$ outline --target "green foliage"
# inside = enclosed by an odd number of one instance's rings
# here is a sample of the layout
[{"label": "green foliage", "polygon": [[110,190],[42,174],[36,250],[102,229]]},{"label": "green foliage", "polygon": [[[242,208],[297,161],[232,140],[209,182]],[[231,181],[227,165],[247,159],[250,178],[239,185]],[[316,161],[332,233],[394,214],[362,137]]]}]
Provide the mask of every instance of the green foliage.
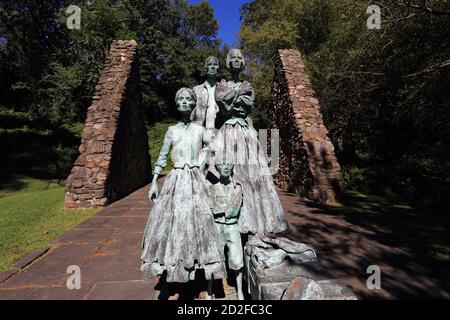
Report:
[{"label": "green foliage", "polygon": [[79,113],[81,110],[74,105],[76,102],[78,90],[82,84],[83,76],[83,71],[81,65],[75,65],[64,67],[60,62],[52,62],[49,66],[48,70],[41,80],[42,87],[39,90],[39,95],[45,103],[45,105],[39,105],[37,110],[40,116],[48,120],[50,125],[57,126],[63,123],[79,120]]},{"label": "green foliage", "polygon": [[[175,120],[168,120],[163,122],[157,122],[153,124],[147,128],[148,141],[150,148],[149,152],[150,154],[152,165],[154,165],[158,159],[160,151],[163,145],[165,135],[169,127],[170,126],[175,124],[178,122]],[[163,173],[168,173],[173,166],[172,160],[169,155],[166,168],[164,168]]]},{"label": "green foliage", "polygon": [[[81,131],[109,46],[114,39],[136,39],[140,44],[139,49],[142,95],[146,117],[150,124],[158,120],[175,116],[174,94],[180,86],[193,86],[204,80],[203,60],[209,55],[217,55],[224,61],[227,48],[219,49],[220,41],[217,37],[218,24],[214,17],[212,8],[206,1],[191,5],[185,0],[170,1],[166,0],[132,1],[128,0],[100,0],[92,1],[78,0],[52,1],[22,0],[0,2],[0,40],[0,82],[0,124],[5,130],[0,130],[0,140],[7,146],[0,160],[12,168],[14,153],[24,154],[15,171],[24,171],[23,166],[34,167],[44,165],[37,162],[31,164],[32,159],[22,150],[25,146],[34,148],[35,144],[40,145],[42,156],[38,160],[47,162],[48,170],[61,179],[66,178],[78,152]],[[65,11],[70,4],[81,7],[81,30],[69,30],[65,23],[69,16]],[[23,141],[35,140],[30,147]]]},{"label": "green foliage", "polygon": [[216,37],[218,28],[211,6],[205,1],[197,4],[189,4],[185,1],[170,1],[155,0],[151,1],[133,3],[132,26],[136,31],[141,42],[139,50],[141,71],[141,78],[144,106],[147,117],[150,123],[163,119],[177,116],[174,101],[175,92],[182,86],[193,86],[204,80],[204,59],[210,55],[224,55],[223,50],[219,49],[219,41]]},{"label": "green foliage", "polygon": [[[152,160],[156,162],[169,123],[159,123],[155,121],[175,116],[174,94],[179,87],[196,85],[204,80],[204,59],[210,55],[215,55],[223,62],[228,49],[219,47],[220,41],[217,37],[218,24],[207,1],[189,5],[188,0],[97,0],[93,1],[77,0],[52,1],[48,0],[0,1],[0,142],[2,149],[0,156],[0,231],[0,269],[4,269],[8,264],[32,250],[45,244],[55,236],[93,212],[89,211],[81,215],[70,214],[62,208],[63,194],[62,180],[66,178],[77,154],[87,109],[90,104],[109,46],[114,39],[136,39],[139,43],[139,52],[143,100],[146,117],[150,125],[149,132]],[[69,30],[66,26],[66,8],[70,5],[78,5],[81,9],[81,30]],[[222,66],[222,77],[229,78],[227,70]],[[166,172],[172,167],[170,161]]]},{"label": "green foliage", "polygon": [[268,105],[273,67],[272,58],[278,49],[297,48],[304,54],[307,70],[320,101],[325,121],[336,149],[337,155],[346,172],[348,186],[382,194],[421,205],[443,205],[443,200],[450,195],[448,180],[450,176],[450,164],[445,155],[449,153],[449,130],[450,74],[449,70],[450,30],[450,3],[439,1],[376,1],[370,4],[380,5],[382,14],[382,30],[369,30],[366,26],[367,1],[285,0],[280,1],[256,0],[242,7],[241,43],[250,59],[250,75],[260,99],[258,103],[261,110]]}]

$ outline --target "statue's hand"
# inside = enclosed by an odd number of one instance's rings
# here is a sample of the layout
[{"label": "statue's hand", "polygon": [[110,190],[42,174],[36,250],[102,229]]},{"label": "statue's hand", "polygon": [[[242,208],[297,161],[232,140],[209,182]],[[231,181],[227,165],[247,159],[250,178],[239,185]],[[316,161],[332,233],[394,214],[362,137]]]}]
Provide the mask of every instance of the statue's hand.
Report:
[{"label": "statue's hand", "polygon": [[156,183],[152,183],[151,187],[149,191],[148,196],[150,201],[153,202],[157,199],[159,193],[158,192],[158,187]]},{"label": "statue's hand", "polygon": [[241,87],[237,89],[237,94],[238,96],[245,95],[247,93],[247,89],[245,87]]},{"label": "statue's hand", "polygon": [[243,82],[239,89],[240,93],[240,95],[251,94],[251,93],[253,90],[252,84],[249,82]]}]

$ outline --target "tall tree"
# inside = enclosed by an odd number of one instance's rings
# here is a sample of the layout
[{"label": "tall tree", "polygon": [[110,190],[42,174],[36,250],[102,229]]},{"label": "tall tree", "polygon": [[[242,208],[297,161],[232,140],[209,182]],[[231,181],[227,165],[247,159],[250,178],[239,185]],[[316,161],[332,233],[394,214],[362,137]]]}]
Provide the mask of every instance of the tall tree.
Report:
[{"label": "tall tree", "polygon": [[136,1],[129,7],[132,14],[132,23],[141,41],[140,51],[141,63],[141,74],[144,102],[150,122],[166,117],[175,115],[175,110],[173,100],[174,95],[177,89],[182,86],[192,86],[199,82],[203,74],[203,61],[208,54],[220,54],[219,43],[217,36],[218,25],[214,17],[212,7],[205,1],[195,4],[190,4],[185,0],[172,1],[153,0],[151,1]]},{"label": "tall tree", "polygon": [[[47,155],[56,166],[61,177],[65,177],[75,155],[87,108],[90,104],[106,54],[112,41],[116,39],[135,39],[140,43],[139,52],[144,107],[149,122],[173,116],[173,100],[176,90],[181,86],[192,86],[203,80],[203,60],[210,54],[223,55],[217,35],[218,26],[211,7],[206,1],[191,5],[185,0],[142,0],[138,1],[124,0],[105,0],[87,1],[81,0],[47,1],[27,0],[11,1],[1,0],[0,5],[0,70],[1,74],[0,101],[0,125],[11,130],[0,131],[0,140],[18,151],[23,145],[20,141],[30,139],[41,141],[41,150],[48,150]],[[66,22],[70,15],[66,11],[70,4],[81,8],[81,29],[67,29]]]},{"label": "tall tree", "polygon": [[382,19],[381,29],[369,30],[366,25],[368,3],[361,1],[285,0],[275,2],[266,0],[255,0],[242,8],[241,43],[253,62],[252,76],[263,97],[269,100],[272,65],[271,56],[280,48],[297,48],[304,54],[308,71],[314,86],[319,95],[325,120],[335,144],[339,159],[344,166],[348,185],[362,190],[379,192],[403,200],[436,205],[449,194],[450,163],[443,155],[448,153],[449,114],[445,111],[450,105],[449,83],[450,65],[450,3],[441,1],[377,1],[370,3],[381,7]]}]

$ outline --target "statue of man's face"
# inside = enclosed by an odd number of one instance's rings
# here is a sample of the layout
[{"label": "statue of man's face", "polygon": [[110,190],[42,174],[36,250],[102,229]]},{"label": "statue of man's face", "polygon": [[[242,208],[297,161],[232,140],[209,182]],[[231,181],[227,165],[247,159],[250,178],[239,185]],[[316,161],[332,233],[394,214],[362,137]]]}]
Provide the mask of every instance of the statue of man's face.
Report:
[{"label": "statue of man's face", "polygon": [[234,166],[233,164],[218,164],[216,167],[221,177],[228,178],[231,176],[233,172]]},{"label": "statue of man's face", "polygon": [[208,76],[213,77],[217,76],[218,72],[219,66],[217,59],[211,58],[211,57],[207,59],[205,65],[206,63],[206,71]]},{"label": "statue of man's face", "polygon": [[190,113],[195,105],[195,101],[192,96],[191,96],[187,90],[183,90],[177,97],[176,101],[177,105],[179,111],[183,113]]},{"label": "statue of man's face", "polygon": [[231,69],[238,70],[242,70],[243,64],[243,58],[240,51],[238,50],[233,50],[230,56],[230,65]]}]

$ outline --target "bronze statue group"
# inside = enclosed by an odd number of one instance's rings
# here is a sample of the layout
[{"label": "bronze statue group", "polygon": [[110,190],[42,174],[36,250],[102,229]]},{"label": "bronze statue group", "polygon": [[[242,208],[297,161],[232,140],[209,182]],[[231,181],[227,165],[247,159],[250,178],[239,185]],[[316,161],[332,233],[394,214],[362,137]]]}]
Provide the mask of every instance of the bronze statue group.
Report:
[{"label": "bronze statue group", "polygon": [[[153,204],[145,229],[142,243],[141,270],[148,276],[157,276],[166,272],[166,281],[184,283],[194,279],[197,269],[203,269],[208,283],[207,298],[212,298],[212,280],[227,278],[224,249],[228,248],[228,267],[236,272],[237,298],[243,300],[242,286],[243,252],[241,237],[274,234],[287,229],[287,222],[271,176],[265,154],[259,142],[257,134],[248,116],[254,105],[255,94],[251,83],[239,79],[245,67],[245,60],[240,50],[233,49],[227,54],[226,67],[231,71],[232,79],[217,81],[219,62],[215,56],[208,57],[205,62],[207,81],[193,88],[180,88],[176,94],[175,101],[181,118],[180,122],[167,130],[158,160],[155,164],[154,175],[148,197]],[[170,152],[174,167],[165,178],[161,190],[158,190],[157,179],[167,163]]]}]

